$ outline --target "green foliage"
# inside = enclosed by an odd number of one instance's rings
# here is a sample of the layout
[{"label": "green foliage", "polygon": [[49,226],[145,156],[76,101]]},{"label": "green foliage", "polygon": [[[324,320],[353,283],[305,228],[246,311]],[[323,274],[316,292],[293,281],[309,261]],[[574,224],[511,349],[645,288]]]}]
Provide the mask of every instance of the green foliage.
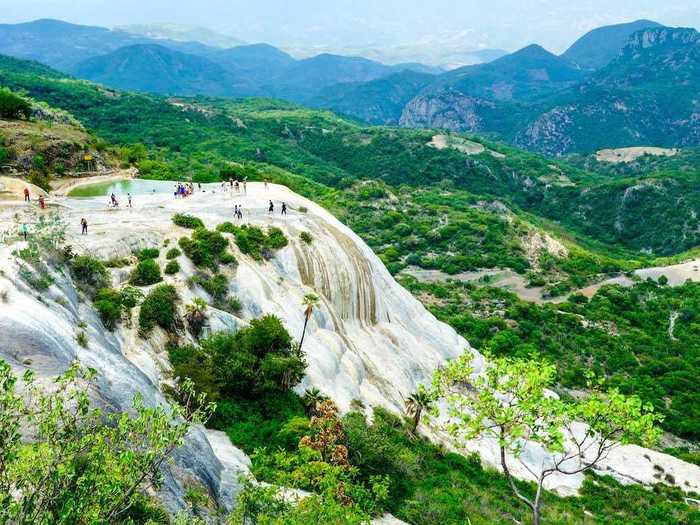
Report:
[{"label": "green foliage", "polygon": [[313,238],[311,234],[306,231],[304,231],[300,233],[300,240],[306,244],[310,244],[313,242]]},{"label": "green foliage", "polygon": [[51,191],[50,183],[51,179],[49,175],[38,171],[31,171],[29,177],[29,182],[37,186],[45,191]]},{"label": "green foliage", "polygon": [[[688,283],[676,287],[660,286],[653,282],[640,282],[631,287],[604,286],[589,301],[577,294],[560,304],[535,304],[521,300],[509,291],[461,283],[421,284],[413,280],[402,280],[403,284],[415,294],[425,297],[430,310],[441,320],[451,325],[477,348],[497,355],[525,358],[535,350],[557,365],[558,378],[564,388],[586,389],[588,370],[607,379],[608,384],[626,394],[635,394],[654,405],[656,411],[664,416],[662,428],[688,439],[697,440],[700,436],[700,413],[694,408],[700,405],[700,389],[693,377],[700,373],[697,365],[700,345],[700,334],[697,329],[697,313],[700,309],[700,284]],[[676,314],[673,337],[669,336],[670,319]]]},{"label": "green foliage", "polygon": [[182,253],[178,248],[174,247],[167,251],[166,256],[167,259],[170,260],[174,259],[180,256]]},{"label": "green foliage", "polygon": [[224,300],[228,294],[229,284],[229,279],[224,275],[220,274],[216,274],[212,276],[203,276],[197,275],[193,276],[193,282],[199,285],[213,298],[218,301]]},{"label": "green foliage", "polygon": [[147,259],[157,259],[160,254],[160,250],[157,248],[146,248],[139,251],[135,254],[139,261],[143,261]]},{"label": "green foliage", "polygon": [[129,277],[129,283],[138,286],[148,286],[162,281],[161,271],[158,262],[153,259],[147,258],[140,260],[136,267],[131,273]]},{"label": "green foliage", "polygon": [[127,286],[120,290],[116,290],[109,288],[104,288],[98,291],[93,304],[101,319],[105,327],[109,330],[113,330],[121,319],[123,314],[136,306],[143,298],[143,293],[139,290],[135,288]]},{"label": "green foliage", "polygon": [[180,239],[178,243],[183,252],[188,256],[196,266],[207,268],[216,271],[220,264],[235,264],[235,258],[227,254],[228,240],[216,231],[212,231],[201,228],[197,228],[193,233],[191,238],[184,237]]},{"label": "green foliage", "polygon": [[233,234],[237,245],[241,252],[259,261],[266,259],[270,259],[275,251],[287,246],[288,241],[281,229],[274,227],[270,227],[266,233],[259,227],[247,225],[237,226],[229,222],[225,222],[217,227],[217,231]]},{"label": "green foliage", "polygon": [[[133,413],[105,413],[90,406],[89,387],[95,380],[95,372],[73,364],[46,392],[36,384],[31,370],[22,377],[22,390],[20,395],[17,379],[4,361],[0,361],[0,462],[4,468],[0,469],[0,522],[7,523],[47,525],[52,524],[135,523],[128,519],[153,518],[163,524],[163,513],[146,497],[146,491],[158,481],[161,464],[182,444],[191,425],[206,422],[213,408],[200,396],[195,396],[188,383],[178,391],[179,397],[190,400],[191,411],[187,412],[178,408],[146,407],[139,396],[133,399]],[[31,433],[32,441],[23,440],[21,431]]]},{"label": "green foliage", "polygon": [[9,89],[2,87],[0,90],[0,118],[7,119],[29,119],[31,115],[31,105],[26,99],[14,93]]},{"label": "green foliage", "polygon": [[109,285],[109,274],[103,263],[94,257],[87,255],[81,255],[72,259],[70,266],[71,273],[76,281],[81,285],[95,291],[96,291]]},{"label": "green foliage", "polygon": [[139,327],[140,331],[143,335],[147,335],[156,325],[167,331],[173,331],[178,321],[176,305],[179,299],[177,292],[173,286],[167,285],[159,285],[149,292],[142,303],[139,315]]},{"label": "green foliage", "polygon": [[168,275],[176,274],[180,271],[180,267],[179,263],[175,260],[169,260],[164,269],[164,273]]},{"label": "green foliage", "polygon": [[184,214],[175,214],[172,219],[174,224],[181,227],[190,229],[205,228],[204,224],[202,220],[196,217],[190,215]]},{"label": "green foliage", "polygon": [[297,384],[303,376],[306,365],[304,357],[292,344],[292,339],[278,318],[269,315],[251,321],[250,326],[243,328],[234,334],[226,332],[215,334],[201,341],[199,347],[182,347],[170,349],[171,361],[177,376],[193,378],[198,389],[209,394],[213,400],[222,397],[250,398],[275,392],[284,392]]}]

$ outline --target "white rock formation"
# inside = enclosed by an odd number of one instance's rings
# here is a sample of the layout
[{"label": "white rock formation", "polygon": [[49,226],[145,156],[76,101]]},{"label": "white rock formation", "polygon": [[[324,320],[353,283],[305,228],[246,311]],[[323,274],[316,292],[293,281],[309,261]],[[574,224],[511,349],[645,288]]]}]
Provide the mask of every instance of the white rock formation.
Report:
[{"label": "white rock formation", "polygon": [[[90,253],[101,258],[129,256],[135,248],[162,247],[166,238],[173,243],[190,231],[173,226],[171,218],[174,213],[190,213],[201,218],[209,228],[233,219],[234,204],[243,205],[245,222],[262,226],[275,225],[284,231],[291,243],[268,262],[257,262],[239,252],[232,241],[231,248],[240,264],[231,274],[231,291],[244,304],[240,317],[211,309],[211,330],[233,329],[262,314],[278,315],[293,336],[300,337],[304,321],[302,303],[305,293],[316,292],[322,299],[310,322],[304,344],[310,366],[299,392],[312,385],[333,398],[343,410],[348,410],[353,400],[402,412],[404,399],[422,383],[429,381],[436,367],[470,347],[451,327],[437,321],[412,295],[396,283],[370,248],[323,208],[281,186],[250,183],[247,195],[232,193],[214,184],[186,199],[174,199],[171,193],[134,195],[134,208],[107,209],[105,199],[64,199],[57,202],[70,226],[67,242],[79,253]],[[12,247],[0,246],[0,289],[9,289],[9,303],[0,305],[0,356],[20,370],[29,363],[43,375],[55,375],[76,357],[101,372],[97,393],[102,402],[117,409],[126,409],[134,392],[141,391],[150,402],[163,402],[159,386],[168,379],[169,364],[163,349],[164,336],[156,334],[144,342],[133,330],[122,326],[114,335],[104,331],[89,305],[80,302],[68,279],[60,277],[41,300],[17,278],[18,266],[10,254]],[[177,458],[177,465],[166,488],[172,509],[182,505],[182,480],[193,475],[208,485],[213,493],[229,504],[238,489],[237,476],[248,469],[247,459],[220,434],[195,432]],[[605,467],[622,479],[658,482],[658,465],[674,477],[675,483],[686,490],[700,490],[700,468],[661,454],[632,447],[621,447],[613,453]],[[197,296],[207,297],[204,290],[187,288],[186,280],[195,270],[183,255],[180,259],[182,273],[164,279],[177,287],[185,303]],[[474,442],[468,449],[478,451],[485,462],[496,466],[498,455],[494,442]],[[581,477],[552,477],[551,487],[569,495],[580,485]],[[87,321],[90,344],[85,350],[74,342],[77,319]],[[27,210],[19,204],[0,210],[0,230],[16,221],[12,216],[19,210]],[[530,464],[539,466],[543,456],[536,446],[528,449]],[[79,235],[79,218],[86,217],[90,225],[88,236]],[[126,279],[126,271],[115,270],[115,284]],[[310,245],[298,237],[304,230],[314,237]],[[267,214],[269,199],[275,201],[275,214]],[[287,216],[280,215],[282,201],[290,208]],[[482,357],[475,351],[477,368],[482,365]],[[527,478],[524,467],[516,473]]]}]

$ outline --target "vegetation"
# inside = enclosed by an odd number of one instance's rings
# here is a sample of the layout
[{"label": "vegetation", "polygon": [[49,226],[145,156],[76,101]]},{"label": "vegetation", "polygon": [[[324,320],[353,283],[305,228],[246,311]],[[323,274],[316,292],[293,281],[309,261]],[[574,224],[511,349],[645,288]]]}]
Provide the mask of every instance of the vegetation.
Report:
[{"label": "vegetation", "polygon": [[587,388],[587,374],[590,370],[626,395],[637,394],[643,401],[652,403],[656,411],[664,416],[662,427],[679,436],[696,441],[700,438],[700,414],[695,408],[700,402],[700,394],[694,377],[700,372],[697,367],[700,335],[697,329],[697,314],[700,310],[700,284],[689,283],[676,287],[663,286],[654,282],[640,282],[629,288],[614,285],[602,287],[590,301],[581,295],[573,295],[564,303],[539,305],[521,300],[509,291],[459,282],[422,284],[412,279],[403,279],[403,284],[425,300],[427,306],[437,317],[451,325],[477,348],[495,355],[525,358],[535,352],[557,364],[559,389],[563,395],[568,389],[583,390]]},{"label": "vegetation", "polygon": [[183,252],[188,256],[196,266],[210,269],[215,271],[218,270],[219,264],[236,264],[235,258],[230,254],[225,251],[229,245],[228,240],[216,231],[212,231],[197,227],[190,238],[184,237],[180,239],[178,243]]},{"label": "vegetation", "polygon": [[105,327],[109,330],[114,330],[116,326],[125,314],[138,305],[143,298],[143,293],[139,290],[135,288],[127,286],[119,290],[108,288],[104,288],[98,291],[93,304],[101,319]]},{"label": "vegetation", "polygon": [[[22,378],[22,391],[20,395],[18,379],[4,361],[0,361],[0,424],[3,429],[0,450],[0,522],[22,524],[69,524],[112,523],[127,524],[136,522],[167,523],[167,516],[146,494],[158,481],[161,466],[182,443],[191,425],[206,422],[213,408],[202,397],[194,395],[188,383],[177,392],[182,399],[189,400],[192,410],[166,409],[162,406],[146,407],[139,397],[133,399],[133,414],[106,413],[91,407],[86,385],[95,382],[95,372],[74,364],[62,375],[56,379],[52,389],[46,392],[37,385],[31,372],[26,372]],[[30,441],[22,441],[21,434],[29,430],[34,438]]]},{"label": "vegetation", "polygon": [[142,302],[139,314],[139,329],[142,334],[147,335],[156,325],[167,331],[172,331],[176,326],[178,322],[177,309],[177,303],[179,299],[177,292],[173,286],[163,284],[158,286],[151,290]]},{"label": "vegetation", "polygon": [[237,226],[229,222],[225,222],[217,227],[217,231],[233,234],[236,243],[241,252],[259,261],[265,259],[270,259],[275,251],[287,246],[288,242],[284,234],[279,228],[270,227],[266,233],[259,227],[247,225]]},{"label": "vegetation", "polygon": [[109,284],[109,274],[106,268],[100,260],[88,255],[82,255],[72,259],[70,267],[72,275],[79,284],[94,292],[105,287]]},{"label": "vegetation", "polygon": [[202,220],[196,217],[190,215],[182,214],[177,214],[173,216],[173,223],[178,226],[190,229],[204,228],[204,224]]},{"label": "vegetation", "polygon": [[[463,442],[486,437],[496,440],[500,449],[500,464],[513,494],[530,509],[532,525],[541,523],[543,486],[548,477],[555,474],[574,475],[593,469],[608,456],[609,451],[620,444],[639,443],[650,446],[658,439],[660,432],[654,427],[658,418],[650,405],[643,405],[637,397],[626,397],[614,389],[604,392],[595,389],[582,400],[573,402],[563,401],[548,394],[554,383],[557,368],[543,360],[487,356],[487,362],[482,373],[475,375],[472,365],[473,356],[470,350],[436,371],[433,382],[434,396],[445,400],[450,419],[442,425],[453,437]],[[508,459],[511,455],[525,464],[529,460],[524,439],[540,446],[546,458],[527,468],[535,480],[537,488],[534,498],[523,494],[514,481]],[[579,422],[586,424],[590,430],[581,435],[572,428]]]},{"label": "vegetation", "polygon": [[169,260],[175,259],[181,255],[182,253],[178,248],[172,247],[174,248],[169,249],[166,254],[166,258]]},{"label": "vegetation", "polygon": [[26,99],[14,93],[9,89],[2,87],[0,90],[0,118],[7,119],[29,119],[31,116],[31,105]]},{"label": "vegetation", "polygon": [[130,274],[129,279],[130,284],[138,286],[148,286],[162,281],[162,277],[160,267],[156,260],[149,258],[140,259],[136,267]]},{"label": "vegetation", "polygon": [[180,266],[177,260],[169,260],[164,269],[164,273],[168,275],[177,274],[180,270]]}]

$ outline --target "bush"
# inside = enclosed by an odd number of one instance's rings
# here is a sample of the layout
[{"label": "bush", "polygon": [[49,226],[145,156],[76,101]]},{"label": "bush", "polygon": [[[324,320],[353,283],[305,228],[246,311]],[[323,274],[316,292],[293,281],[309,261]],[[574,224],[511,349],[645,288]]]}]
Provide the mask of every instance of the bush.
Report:
[{"label": "bush", "polygon": [[179,249],[174,247],[169,250],[166,254],[166,258],[169,260],[175,259],[175,258],[179,257],[182,253]]},{"label": "bush", "polygon": [[38,171],[31,171],[29,178],[29,182],[37,186],[45,191],[50,191],[50,177],[46,174],[42,173]]},{"label": "bush", "polygon": [[74,257],[71,263],[71,272],[73,276],[79,283],[95,290],[107,287],[109,278],[108,271],[102,262],[92,256],[86,255]]},{"label": "bush", "polygon": [[180,267],[179,263],[175,260],[170,260],[165,267],[164,272],[166,274],[171,275],[179,272],[180,271]]},{"label": "bush", "polygon": [[313,242],[313,238],[311,234],[305,231],[304,231],[300,233],[300,237],[301,241],[307,244],[311,244]]},{"label": "bush", "polygon": [[207,392],[211,397],[232,396],[254,399],[259,396],[289,390],[301,381],[306,365],[303,356],[292,343],[292,338],[277,317],[269,315],[252,321],[249,326],[244,328],[235,333],[221,332],[201,341],[199,348],[185,347],[170,348],[170,356],[177,376],[193,378],[198,389]]},{"label": "bush", "polygon": [[163,280],[162,279],[160,268],[157,262],[152,259],[144,259],[139,262],[137,266],[130,275],[129,280],[129,284],[140,286],[146,286],[158,283]]},{"label": "bush", "polygon": [[138,289],[131,287],[126,287],[119,291],[109,288],[105,288],[100,290],[95,297],[94,306],[100,317],[105,327],[109,330],[113,330],[121,319],[123,313],[136,306],[143,297],[143,293]]},{"label": "bush", "polygon": [[237,245],[241,252],[249,256],[258,261],[264,258],[268,259],[272,257],[273,251],[286,247],[289,242],[280,228],[272,227],[266,233],[258,227],[246,225],[237,226],[229,222],[225,222],[217,227],[217,231],[233,234]]},{"label": "bush", "polygon": [[176,327],[177,319],[176,304],[179,299],[177,292],[173,286],[167,285],[159,285],[152,290],[146,297],[143,302],[139,314],[139,327],[142,334],[147,334],[157,325],[167,331],[172,331]]},{"label": "bush", "polygon": [[31,116],[31,105],[27,100],[6,88],[0,88],[0,118],[9,119],[29,119]]},{"label": "bush", "polygon": [[217,271],[219,263],[232,260],[225,255],[225,251],[228,246],[228,240],[216,231],[210,231],[203,228],[199,228],[194,231],[191,238],[184,237],[179,240],[179,245],[182,250],[196,266],[209,268]]},{"label": "bush", "polygon": [[195,275],[192,279],[194,283],[199,285],[213,298],[219,301],[225,299],[228,293],[229,282],[225,275],[220,274],[216,274],[211,277],[204,275]]},{"label": "bush", "polygon": [[160,250],[157,248],[145,248],[136,253],[136,255],[139,261],[143,261],[147,259],[157,259],[160,254]]},{"label": "bush", "polygon": [[175,214],[172,219],[174,223],[178,226],[190,229],[204,228],[204,224],[202,220],[196,217],[190,215],[184,214]]}]

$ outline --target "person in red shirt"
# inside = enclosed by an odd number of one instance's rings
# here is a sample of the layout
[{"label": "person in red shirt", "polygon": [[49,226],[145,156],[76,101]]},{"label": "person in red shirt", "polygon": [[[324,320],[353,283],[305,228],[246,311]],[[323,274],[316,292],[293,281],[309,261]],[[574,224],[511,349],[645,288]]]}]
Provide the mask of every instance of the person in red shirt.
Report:
[{"label": "person in red shirt", "polygon": [[24,201],[26,202],[30,202],[30,193],[28,188],[26,186],[24,189]]}]

